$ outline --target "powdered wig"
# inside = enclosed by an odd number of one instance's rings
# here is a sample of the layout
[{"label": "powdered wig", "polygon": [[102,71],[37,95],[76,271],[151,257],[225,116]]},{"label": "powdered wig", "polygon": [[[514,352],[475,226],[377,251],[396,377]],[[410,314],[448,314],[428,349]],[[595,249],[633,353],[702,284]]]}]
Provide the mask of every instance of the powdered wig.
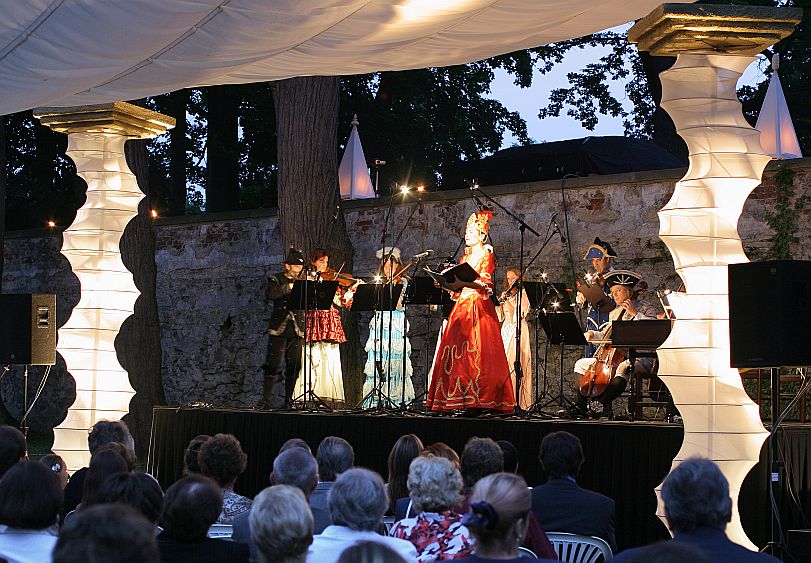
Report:
[{"label": "powdered wig", "polygon": [[[479,545],[491,546],[516,542],[520,546],[519,535],[521,540],[526,531],[529,511],[531,507],[531,492],[523,478],[515,474],[501,472],[484,477],[476,483],[471,496],[471,515],[465,519],[465,523],[475,537]],[[524,529],[514,530],[519,523]],[[481,510],[476,509],[481,506]]]},{"label": "powdered wig", "polygon": [[416,458],[411,462],[408,477],[408,485],[409,495],[418,511],[423,512],[442,512],[451,508],[459,502],[463,485],[461,474],[452,462],[446,459],[430,456]]},{"label": "powdered wig", "polygon": [[342,473],[337,479],[328,494],[328,503],[331,516],[334,524],[344,526],[357,531],[376,531],[379,527],[389,503],[387,493],[381,477],[376,473],[367,469],[355,468]]},{"label": "powdered wig", "polygon": [[276,485],[263,490],[255,497],[249,516],[251,535],[260,556],[260,560],[266,563],[299,560],[303,561],[313,537],[313,519],[309,505],[302,491],[298,488],[286,485]]}]

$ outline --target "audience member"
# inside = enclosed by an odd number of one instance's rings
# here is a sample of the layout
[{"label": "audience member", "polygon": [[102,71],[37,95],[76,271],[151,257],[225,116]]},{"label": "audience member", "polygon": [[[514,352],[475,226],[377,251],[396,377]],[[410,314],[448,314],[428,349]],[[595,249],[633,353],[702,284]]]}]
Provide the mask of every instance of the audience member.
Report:
[{"label": "audience member", "polygon": [[431,456],[416,457],[411,463],[407,483],[409,493],[418,515],[398,522],[391,529],[390,536],[410,541],[416,547],[418,560],[422,563],[439,560],[454,559],[470,555],[472,549],[471,544],[470,532],[461,522],[462,516],[451,509],[461,500],[463,482],[459,471],[450,460]]},{"label": "audience member", "polygon": [[406,560],[401,557],[398,553],[389,547],[378,542],[366,541],[361,541],[345,549],[336,563],[406,563]]},{"label": "audience member", "polygon": [[54,454],[49,454],[42,456],[38,461],[45,466],[56,475],[60,488],[64,489],[68,482],[69,478],[66,465],[61,456]]},{"label": "audience member", "polygon": [[388,477],[387,488],[391,504],[389,508],[389,512],[393,513],[394,509],[394,504],[398,499],[409,496],[409,489],[407,485],[407,481],[409,476],[409,468],[412,460],[421,454],[423,447],[421,440],[415,434],[408,434],[400,437],[393,446],[388,457]]},{"label": "audience member", "polygon": [[234,516],[249,511],[252,503],[250,499],[234,492],[234,486],[238,477],[245,471],[247,464],[247,456],[243,451],[239,442],[233,434],[217,434],[202,444],[198,458],[202,474],[215,480],[223,490],[223,502],[222,511],[216,523],[227,524],[232,524]]},{"label": "audience member", "polygon": [[471,495],[470,513],[463,518],[463,523],[469,528],[475,539],[474,555],[459,560],[459,562],[482,563],[498,559],[500,563],[530,563],[534,561],[553,561],[553,559],[534,559],[519,555],[518,549],[528,530],[531,502],[531,494],[523,478],[511,473],[496,473],[482,478],[476,484]]},{"label": "audience member", "polygon": [[[89,430],[88,439],[88,448],[92,458],[97,450],[106,444],[113,442],[121,444],[134,452],[134,441],[126,424],[121,420],[116,421],[100,420]],[[82,499],[84,487],[84,482],[88,468],[81,468],[73,473],[65,489],[65,502],[64,511],[69,512],[75,509]]]},{"label": "audience member", "polygon": [[163,497],[163,492],[157,481],[151,476],[144,473],[137,472],[135,473],[117,473],[110,476],[104,481],[95,498],[96,504],[118,503],[125,504],[135,509],[154,525],[159,519]]},{"label": "audience member", "polygon": [[27,446],[25,438],[21,432],[16,428],[6,425],[0,426],[0,478],[13,466],[25,458],[27,454]]},{"label": "audience member", "polygon": [[503,454],[503,471],[510,473],[518,473],[519,460],[517,448],[510,442],[506,440],[499,440],[497,442]]},{"label": "audience member", "polygon": [[97,496],[99,491],[106,480],[111,476],[117,473],[129,473],[129,467],[126,461],[113,449],[104,448],[99,450],[92,456],[84,482],[83,493],[80,504],[77,509],[97,504]]},{"label": "audience member", "polygon": [[52,552],[57,540],[57,520],[63,504],[62,491],[52,471],[41,464],[27,461],[12,466],[0,480],[0,556],[11,562],[26,563],[50,562]]},{"label": "audience member", "polygon": [[106,504],[90,507],[78,513],[68,522],[62,528],[53,553],[53,563],[158,563],[160,559],[156,543],[154,528],[147,520],[131,507],[119,504]]},{"label": "audience member", "polygon": [[[693,547],[699,550],[713,562],[760,563],[772,562],[777,563],[777,559],[767,554],[753,552],[729,540],[724,531],[732,515],[732,502],[727,481],[716,464],[708,459],[694,457],[686,460],[673,469],[663,482],[661,492],[665,514],[673,539],[668,542]],[[644,548],[634,548],[623,552],[611,561],[620,563],[636,561]]]},{"label": "audience member", "polygon": [[496,442],[489,438],[472,437],[467,442],[462,453],[460,469],[465,489],[468,493],[481,478],[502,471],[504,463],[502,451]]},{"label": "audience member", "polygon": [[630,563],[647,563],[651,562],[660,563],[712,563],[709,558],[696,548],[685,544],[679,544],[675,542],[662,542],[642,548]]},{"label": "audience member", "polygon": [[200,475],[193,475],[179,480],[169,487],[165,494],[159,522],[164,529],[157,538],[162,563],[177,562],[197,562],[201,563],[222,561],[237,562],[248,562],[248,547],[241,543],[208,538],[207,533],[211,525],[215,523],[222,510],[223,500],[223,491],[213,479]]},{"label": "audience member", "polygon": [[[280,452],[274,460],[270,481],[270,485],[287,485],[299,488],[308,500],[318,481],[317,463],[309,451],[298,447],[294,447],[285,451]],[[251,541],[249,519],[251,512],[247,512],[234,517],[232,540],[249,544],[251,552],[252,560],[256,560],[256,547]],[[332,523],[329,512],[315,507],[311,512],[313,520],[313,533],[319,534]]]},{"label": "audience member", "polygon": [[250,512],[250,531],[253,542],[257,548],[260,563],[302,563],[306,561],[308,549],[313,540],[313,519],[307,499],[299,488],[287,485],[276,485],[261,491],[256,497]]},{"label": "audience member", "polygon": [[380,535],[374,532],[380,528],[388,503],[387,492],[380,476],[369,470],[357,468],[348,470],[340,474],[330,490],[328,500],[330,511],[334,524],[326,528],[322,534],[315,536],[307,559],[308,563],[334,563],[345,548],[359,541],[367,540],[384,543],[393,549],[408,561],[416,561],[416,550],[413,544],[404,540]]},{"label": "audience member", "polygon": [[307,452],[312,453],[310,448],[306,441],[302,439],[298,438],[291,438],[284,443],[279,450],[279,454],[291,448],[298,448],[305,449]]},{"label": "audience member", "polygon": [[421,455],[432,455],[436,457],[440,457],[452,461],[458,469],[460,466],[460,458],[456,451],[443,442],[436,442],[424,448]]},{"label": "audience member", "polygon": [[565,431],[551,433],[545,436],[541,443],[539,459],[548,477],[548,483],[535,487],[532,491],[532,510],[535,517],[544,529],[551,532],[565,532],[598,537],[606,541],[615,553],[616,547],[614,522],[615,504],[613,500],[603,495],[581,487],[575,482],[584,459],[581,443],[577,437]]},{"label": "audience member", "polygon": [[185,450],[184,455],[184,467],[182,473],[183,477],[201,473],[198,457],[200,449],[205,442],[211,438],[211,436],[202,434],[192,438]]},{"label": "audience member", "polygon": [[334,436],[328,436],[322,440],[317,449],[316,457],[320,482],[310,496],[310,504],[312,508],[317,508],[328,511],[328,492],[340,474],[352,468],[354,464],[354,452],[352,446],[344,439]]},{"label": "audience member", "polygon": [[127,471],[134,471],[137,463],[137,458],[134,450],[120,443],[114,442],[110,442],[98,448],[91,457],[91,458],[103,451],[110,450],[115,452],[124,460],[127,465]]}]

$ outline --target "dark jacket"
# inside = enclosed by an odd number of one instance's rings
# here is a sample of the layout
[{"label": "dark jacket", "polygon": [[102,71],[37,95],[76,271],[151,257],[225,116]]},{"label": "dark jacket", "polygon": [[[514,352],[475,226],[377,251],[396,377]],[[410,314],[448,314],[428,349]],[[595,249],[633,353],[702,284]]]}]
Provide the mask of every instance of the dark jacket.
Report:
[{"label": "dark jacket", "polygon": [[[694,547],[703,553],[714,563],[777,563],[780,561],[770,555],[751,551],[729,540],[723,530],[707,527],[703,527],[688,532],[678,533],[670,541]],[[640,547],[623,551],[613,559],[612,563],[625,563],[632,562],[644,548]]]},{"label": "dark jacket", "polygon": [[249,559],[249,550],[247,545],[226,540],[206,538],[201,542],[187,543],[168,538],[163,532],[157,539],[158,547],[162,563],[226,563],[247,563]]},{"label": "dark jacket", "polygon": [[615,553],[616,546],[614,520],[615,502],[607,496],[581,488],[577,483],[569,479],[553,479],[545,484],[532,488],[532,510],[543,529],[549,532],[565,532],[589,536],[596,536],[606,541]]},{"label": "dark jacket", "polygon": [[304,315],[303,311],[299,311],[291,312],[288,308],[288,298],[291,292],[290,281],[283,271],[268,278],[266,293],[266,297],[273,302],[273,309],[270,320],[269,329],[271,333],[275,331],[282,332],[286,322],[296,321],[299,335],[303,335],[304,323]]}]

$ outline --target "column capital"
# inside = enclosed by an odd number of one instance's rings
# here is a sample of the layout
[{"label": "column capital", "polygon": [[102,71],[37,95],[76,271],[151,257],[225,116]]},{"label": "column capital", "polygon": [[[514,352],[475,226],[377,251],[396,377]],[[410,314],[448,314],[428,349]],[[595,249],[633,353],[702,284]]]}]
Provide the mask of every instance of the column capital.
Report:
[{"label": "column capital", "polygon": [[661,5],[636,23],[628,32],[628,40],[638,45],[639,50],[647,51],[656,56],[673,56],[682,53],[739,55],[753,56],[791,34],[802,17],[802,8],[779,7],[691,4],[679,4],[667,3]]},{"label": "column capital", "polygon": [[175,126],[175,119],[157,112],[125,102],[112,102],[114,103],[66,107],[42,107],[33,109],[34,117],[39,118],[42,124],[60,133],[103,133],[135,138],[152,138],[164,133]]}]

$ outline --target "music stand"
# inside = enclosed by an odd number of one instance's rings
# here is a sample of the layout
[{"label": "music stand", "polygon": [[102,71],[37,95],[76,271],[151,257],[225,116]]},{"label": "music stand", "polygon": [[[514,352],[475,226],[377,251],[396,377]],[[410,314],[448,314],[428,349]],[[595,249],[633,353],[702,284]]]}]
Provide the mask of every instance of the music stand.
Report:
[{"label": "music stand", "polygon": [[596,284],[588,286],[580,285],[577,290],[583,295],[590,305],[600,313],[607,313],[614,309],[615,307],[610,297],[605,294],[603,288]]},{"label": "music stand", "polygon": [[363,411],[363,406],[368,400],[370,405],[369,409],[378,411],[397,408],[389,396],[382,389],[384,383],[389,382],[390,391],[391,343],[391,325],[389,329],[388,365],[385,375],[382,367],[383,355],[382,343],[383,333],[383,312],[390,311],[389,323],[391,324],[391,312],[397,308],[398,302],[403,289],[403,284],[385,284],[362,284],[357,287],[351,308],[352,312],[360,312],[371,311],[375,312],[373,319],[377,319],[377,312],[381,313],[375,328],[374,337],[373,388],[361,400],[358,405]]},{"label": "music stand", "polygon": [[583,334],[582,328],[575,313],[570,311],[553,312],[543,308],[539,313],[538,320],[551,344],[559,345],[560,351],[559,380],[559,392],[557,396],[551,398],[542,405],[534,404],[530,410],[536,409],[540,410],[557,402],[561,408],[565,408],[567,401],[563,392],[564,376],[564,352],[565,346],[584,346],[587,342]]},{"label": "music stand", "polygon": [[292,311],[304,311],[305,324],[304,329],[305,338],[302,368],[302,377],[303,393],[292,400],[292,404],[301,399],[303,408],[306,409],[308,399],[316,405],[316,409],[320,406],[328,410],[332,409],[313,391],[311,357],[309,363],[306,346],[310,346],[310,357],[312,349],[312,343],[306,343],[308,312],[314,310],[327,310],[331,307],[338,285],[337,281],[296,280],[287,301],[288,309]]}]

